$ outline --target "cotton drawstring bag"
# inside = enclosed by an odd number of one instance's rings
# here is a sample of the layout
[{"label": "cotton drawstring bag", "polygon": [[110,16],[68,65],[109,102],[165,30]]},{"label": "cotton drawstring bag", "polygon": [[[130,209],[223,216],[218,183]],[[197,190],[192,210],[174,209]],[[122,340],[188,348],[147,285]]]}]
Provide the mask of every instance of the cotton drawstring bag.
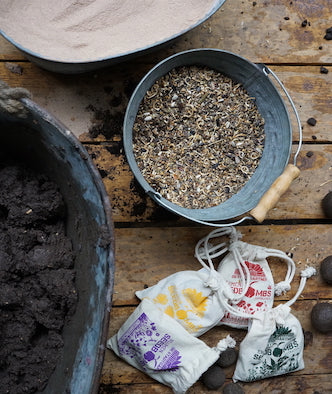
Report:
[{"label": "cotton drawstring bag", "polygon": [[[135,293],[139,299],[148,299],[166,314],[173,318],[179,323],[191,334],[197,337],[201,335],[219,323],[225,312],[223,305],[225,301],[236,299],[230,287],[222,277],[215,269],[210,258],[207,265],[202,259],[203,269],[195,271],[183,271],[177,272],[161,280],[155,285]],[[226,227],[223,231],[223,235],[231,235],[236,233],[234,229]],[[225,242],[222,249],[227,250],[227,246]]]},{"label": "cotton drawstring bag", "polygon": [[174,393],[185,393],[200,377],[207,369],[217,361],[221,352],[230,347],[234,347],[236,343],[229,335],[223,339],[213,348],[207,346],[204,342],[188,333],[178,322],[166,314],[147,298],[142,301],[115,335],[107,341],[107,347],[111,349],[120,357],[131,365],[144,372],[159,382],[171,387]]},{"label": "cotton drawstring bag", "polygon": [[233,377],[233,381],[242,381],[249,382],[280,375],[300,370],[304,368],[303,354],[304,342],[303,330],[299,321],[291,312],[290,306],[294,303],[301,293],[306,283],[306,279],[315,274],[316,269],[309,267],[301,272],[301,280],[299,288],[295,296],[289,301],[270,310],[262,312],[257,312],[251,319],[247,334],[240,345],[238,358]]},{"label": "cotton drawstring bag", "polygon": [[[238,310],[248,314],[253,314],[260,311],[270,310],[273,307],[274,295],[280,295],[290,289],[295,272],[295,263],[287,254],[279,250],[266,248],[261,246],[249,244],[240,240],[242,234],[232,231],[230,238],[230,243],[227,249],[228,253],[223,258],[219,264],[217,270],[230,286],[233,292],[233,307]],[[199,241],[196,246],[195,255],[199,261],[215,259],[225,253],[225,242],[215,246],[210,244],[210,240],[225,234],[218,229],[213,231],[206,237]],[[287,271],[285,280],[275,285],[271,270],[268,263],[267,258],[272,256],[282,259],[287,263]],[[226,311],[219,324],[244,329],[248,328],[248,319],[238,315],[234,315]]]}]

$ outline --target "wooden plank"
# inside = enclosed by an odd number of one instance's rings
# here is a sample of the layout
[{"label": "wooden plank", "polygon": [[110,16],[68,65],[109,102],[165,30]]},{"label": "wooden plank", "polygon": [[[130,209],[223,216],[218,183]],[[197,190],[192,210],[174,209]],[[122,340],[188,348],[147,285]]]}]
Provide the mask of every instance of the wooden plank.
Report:
[{"label": "wooden plank", "polygon": [[[324,390],[330,387],[330,382],[325,375],[329,374],[331,379],[332,358],[331,354],[332,334],[323,334],[319,333],[312,328],[310,321],[310,311],[316,301],[309,301],[299,300],[292,306],[292,312],[299,320],[304,330],[312,333],[312,341],[309,341],[304,350],[304,355],[305,369],[301,371],[295,372],[286,377],[278,377],[252,383],[241,383],[246,392],[252,393],[273,392],[280,387],[280,380],[287,380],[287,386],[290,390],[302,381],[303,389],[309,388],[312,381],[317,375],[323,378],[319,387]],[[154,381],[150,377],[134,368],[115,355],[112,351],[107,349],[102,374],[101,385],[111,387],[115,384],[122,393],[123,385],[130,384],[132,388],[142,384],[152,384]],[[246,330],[239,330],[221,326],[213,328],[199,338],[212,348],[220,339],[230,335],[237,341],[237,349],[246,334]],[[127,307],[123,308],[113,308],[111,315],[111,319],[109,333],[109,337],[113,336],[127,319],[134,309],[133,307]],[[207,391],[199,381],[188,391],[195,393],[203,393]],[[225,369],[226,378],[231,379],[235,366],[232,366]],[[152,387],[156,387],[156,391],[162,388],[167,392],[170,392],[163,386],[155,383]],[[268,387],[270,391],[265,391]],[[126,392],[125,386],[123,391]],[[285,391],[289,393],[293,391]]]},{"label": "wooden plank", "polygon": [[[155,284],[160,280],[178,271],[193,270],[199,270],[201,266],[194,256],[195,245],[203,237],[209,233],[212,229],[199,227],[191,228],[178,227],[174,228],[162,227],[154,227],[150,228],[119,228],[115,229],[116,249],[116,259],[115,284],[113,298],[113,304],[117,306],[126,305],[137,305],[138,301],[134,292]],[[266,226],[241,226],[237,228],[243,235],[242,241],[249,243],[293,253],[293,258],[297,268],[297,272],[292,286],[292,290],[285,296],[278,297],[278,299],[286,299],[293,296],[297,289],[300,271],[308,265],[317,268],[317,275],[308,281],[302,295],[302,299],[332,299],[332,287],[323,282],[319,272],[320,263],[326,257],[332,254],[332,248],[331,243],[332,237],[330,225],[280,225]],[[286,272],[286,264],[277,260],[269,259],[275,282],[283,280]]]},{"label": "wooden plank", "polygon": [[[155,222],[172,222],[176,221],[181,223],[186,222],[153,202],[151,198],[144,193],[142,188],[136,181],[124,157],[121,141],[116,141],[112,144],[100,145],[86,145],[88,150],[101,174],[112,205],[114,222],[140,222],[144,221]],[[332,145],[306,144],[302,149],[298,158],[297,164],[301,171],[300,176],[291,184],[289,189],[281,198],[276,207],[268,213],[267,219],[323,219],[324,215],[321,206],[321,200],[328,193],[332,186],[332,169],[331,165],[332,155]]]},{"label": "wooden plank", "polygon": [[273,219],[291,219],[300,218],[321,219],[325,218],[321,206],[321,202],[325,195],[331,190],[332,184],[332,170],[331,163],[332,145],[312,145],[306,144],[301,151],[296,164],[301,171],[299,177],[290,185],[289,189],[281,198],[275,208],[268,213],[268,218]]},{"label": "wooden plank", "polygon": [[[331,130],[332,124],[332,73],[328,74],[324,74],[320,73],[320,66],[315,66],[309,67],[303,66],[299,67],[287,66],[271,66],[272,71],[274,71],[284,85],[292,99],[293,100],[301,122],[304,141],[307,142],[317,141],[322,142],[331,142],[331,133],[325,131]],[[289,111],[293,128],[293,140],[298,141],[299,136],[297,123],[295,119],[294,112],[283,92],[279,89]],[[310,118],[315,118],[317,122],[315,126],[311,126],[306,122]],[[271,81],[275,82],[272,76]],[[276,87],[279,84],[275,83]]]},{"label": "wooden plank", "polygon": [[[130,97],[137,84],[154,64],[153,62],[146,64],[131,62],[96,72],[83,75],[60,75],[45,71],[30,63],[19,63],[23,71],[22,75],[15,74],[9,71],[5,62],[0,63],[0,78],[12,86],[21,86],[26,88],[32,93],[34,101],[43,107],[59,119],[76,135],[84,142],[112,140],[115,135],[121,134],[123,117]],[[327,142],[332,140],[331,133],[332,106],[331,102],[332,80],[332,67],[326,67],[331,71],[327,74],[321,74],[319,66],[274,66],[270,68],[278,75],[293,98],[303,126],[304,140],[312,143],[314,134],[316,142]],[[290,109],[294,128],[294,140],[298,140],[297,125]],[[315,127],[307,126],[307,119],[311,117],[316,118],[317,123]]]},{"label": "wooden plank", "polygon": [[20,51],[18,50],[11,44],[2,36],[0,34],[0,60],[25,60],[24,57]]},{"label": "wooden plank", "polygon": [[[255,394],[269,393],[270,394],[292,394],[300,392],[307,394],[313,393],[326,394],[331,394],[331,374],[320,374],[318,375],[310,375],[296,376],[288,375],[287,377],[283,376],[254,383],[243,385],[245,384],[240,384],[245,391],[246,393]],[[172,393],[172,390],[162,385],[150,383],[152,384],[136,384],[110,385],[101,384],[99,394],[115,393],[128,394],[136,393],[137,394],[163,394]],[[198,394],[207,392],[199,382],[187,391],[187,394]],[[209,390],[209,394],[221,393],[220,388],[218,391]],[[231,381],[228,379],[225,384],[225,385]]]},{"label": "wooden plank", "polygon": [[[113,115],[119,113],[123,117],[127,103],[136,85],[151,66],[145,65],[137,66],[134,62],[101,71],[82,75],[62,75],[48,72],[30,63],[18,63],[22,68],[22,75],[13,74],[6,66],[6,62],[1,62],[0,67],[0,78],[11,86],[20,86],[29,90],[32,94],[34,101],[54,115],[77,136],[86,134],[94,125],[100,125],[103,133],[98,139],[102,140],[111,139],[114,132],[119,133],[123,123],[114,124],[113,118],[107,115],[108,110]],[[84,140],[92,140],[88,135]]]},{"label": "wooden plank", "polygon": [[[251,1],[234,0],[226,1],[219,11],[206,22],[194,31],[190,32],[180,41],[171,48],[173,52],[190,48],[210,47],[224,49],[238,54],[254,62],[273,63],[331,63],[331,49],[328,41],[324,40],[325,30],[331,26],[331,4],[329,0],[311,1],[302,0],[290,1],[283,0]],[[302,23],[306,18],[309,23],[306,27],[302,27]]]},{"label": "wooden plank", "polygon": [[[151,55],[157,60],[173,53],[192,48],[211,47],[223,49],[237,53],[255,62],[280,63],[331,63],[331,56],[330,45],[324,38],[326,28],[331,27],[331,5],[329,0],[321,0],[317,2],[302,0],[290,1],[286,0],[254,1],[232,0],[226,2],[208,21],[183,36],[170,46]],[[19,58],[16,50],[1,38],[0,43],[1,58],[7,60]],[[310,23],[305,27],[300,26],[305,19]],[[145,57],[138,60],[145,62]]]}]

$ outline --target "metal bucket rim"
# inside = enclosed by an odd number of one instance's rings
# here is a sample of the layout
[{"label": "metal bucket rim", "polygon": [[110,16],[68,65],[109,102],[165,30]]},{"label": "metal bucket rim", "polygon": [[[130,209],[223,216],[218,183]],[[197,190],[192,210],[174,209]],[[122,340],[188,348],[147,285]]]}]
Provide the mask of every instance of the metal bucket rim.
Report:
[{"label": "metal bucket rim", "polygon": [[[135,177],[146,193],[158,203],[172,212],[195,221],[217,221],[231,219],[246,213],[256,206],[259,200],[262,196],[269,188],[273,182],[283,171],[289,160],[292,143],[292,126],[287,108],[278,90],[263,70],[264,65],[260,64],[256,64],[241,56],[229,51],[212,48],[198,48],[184,51],[174,54],[161,61],[152,68],[141,80],[134,91],[129,101],[126,111],[123,124],[123,138],[124,150],[130,167]],[[185,208],[171,202],[163,197],[155,190],[150,185],[146,180],[139,169],[136,162],[132,147],[132,128],[127,125],[131,123],[133,116],[133,108],[135,101],[142,90],[145,90],[144,94],[139,101],[140,102],[147,91],[155,81],[175,67],[169,67],[167,71],[160,75],[156,75],[161,67],[165,67],[175,62],[179,59],[183,60],[192,55],[212,55],[221,57],[225,56],[236,59],[251,67],[253,71],[253,75],[259,75],[273,90],[273,94],[278,98],[280,106],[287,120],[288,133],[287,140],[283,140],[285,153],[281,164],[279,163],[278,173],[264,185],[263,189],[255,191],[255,200],[251,203],[247,203],[245,207],[241,210],[241,200],[247,190],[260,173],[264,164],[261,159],[258,167],[253,175],[249,180],[239,191],[224,202],[216,206],[212,207],[197,209],[193,209]],[[238,205],[239,210],[235,214],[227,215],[229,214],[220,215],[220,209],[234,204]],[[175,66],[176,67],[187,64],[183,61]],[[263,156],[265,157],[270,152],[266,153],[266,149],[264,148]],[[211,67],[210,63],[205,63],[206,66]],[[135,111],[135,118],[138,111]]]}]

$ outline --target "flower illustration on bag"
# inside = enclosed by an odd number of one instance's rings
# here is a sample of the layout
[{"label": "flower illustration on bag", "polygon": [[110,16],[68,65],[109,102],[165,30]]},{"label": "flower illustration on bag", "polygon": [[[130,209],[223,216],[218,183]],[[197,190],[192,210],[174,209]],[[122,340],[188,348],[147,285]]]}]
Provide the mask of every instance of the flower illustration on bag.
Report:
[{"label": "flower illustration on bag", "polygon": [[251,364],[253,367],[249,369],[248,381],[253,381],[274,376],[276,376],[297,370],[299,367],[299,358],[301,353],[294,333],[290,328],[279,325],[270,337],[265,351],[255,354]]},{"label": "flower illustration on bag", "polygon": [[202,292],[199,292],[195,289],[187,288],[182,291],[182,292],[188,302],[189,302],[191,309],[188,311],[192,312],[201,317],[203,317],[206,310],[208,301],[208,297],[203,295]]},{"label": "flower illustration on bag", "polygon": [[202,328],[202,324],[196,324],[191,317],[194,316],[199,318],[203,317],[207,308],[208,301],[208,297],[203,295],[204,294],[193,288],[187,288],[181,291],[182,298],[178,293],[175,286],[167,286],[168,294],[160,293],[153,299],[153,302],[163,306],[163,311],[172,318],[176,318],[180,320],[188,331],[193,333],[198,331]]},{"label": "flower illustration on bag", "polygon": [[[188,288],[181,291],[187,304],[182,301],[176,293],[174,288],[171,285],[168,289],[170,293],[170,297],[167,297],[167,295],[162,293],[158,294],[153,300],[155,303],[167,306],[164,312],[173,317],[176,315],[178,319],[184,319],[188,318],[188,312],[191,312],[198,316],[203,317],[206,310],[207,309],[208,297],[203,295],[203,293],[198,291],[195,289]],[[167,305],[170,301],[173,305]]]},{"label": "flower illustration on bag", "polygon": [[162,305],[166,305],[168,302],[168,298],[166,294],[161,293],[159,294],[155,297],[153,301],[156,303],[158,303]]}]

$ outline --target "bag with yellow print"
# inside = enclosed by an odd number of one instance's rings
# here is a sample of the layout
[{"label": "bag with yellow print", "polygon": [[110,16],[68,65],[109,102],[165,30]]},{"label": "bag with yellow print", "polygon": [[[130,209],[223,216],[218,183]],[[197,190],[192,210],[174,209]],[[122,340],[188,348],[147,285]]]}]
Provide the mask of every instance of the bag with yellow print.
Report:
[{"label": "bag with yellow print", "polygon": [[201,335],[217,324],[224,315],[224,309],[223,304],[220,300],[225,290],[229,292],[231,291],[229,287],[225,282],[221,280],[220,275],[215,271],[201,270],[203,271],[183,271],[175,273],[163,279],[153,286],[135,293],[140,300],[149,299],[165,313],[179,322],[188,332],[197,337]]},{"label": "bag with yellow print", "polygon": [[[163,279],[153,286],[135,293],[140,300],[148,299],[166,313],[177,321],[190,333],[196,337],[201,335],[220,322],[225,312],[225,305],[234,295],[229,285],[215,269],[211,260],[207,264],[202,261],[203,269],[196,271],[190,270],[177,272]],[[234,229],[228,227],[224,229],[224,234],[228,235],[233,233]],[[226,243],[223,246],[226,252],[227,248]]]}]

